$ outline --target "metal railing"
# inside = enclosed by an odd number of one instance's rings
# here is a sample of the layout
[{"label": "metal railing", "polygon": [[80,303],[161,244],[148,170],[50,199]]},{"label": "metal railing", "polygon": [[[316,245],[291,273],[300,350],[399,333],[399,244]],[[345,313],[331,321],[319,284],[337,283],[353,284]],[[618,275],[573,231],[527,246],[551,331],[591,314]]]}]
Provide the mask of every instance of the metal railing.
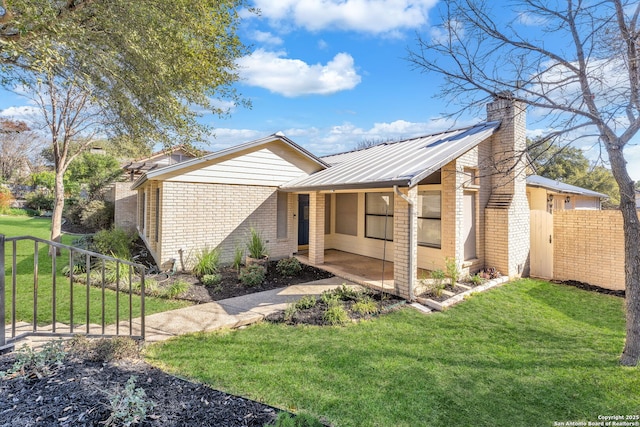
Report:
[{"label": "metal railing", "polygon": [[[8,237],[0,233],[0,352],[12,349],[16,341],[32,336],[69,337],[80,334],[90,337],[128,336],[134,339],[145,340],[145,267],[139,264],[100,254],[79,248],[30,236]],[[31,319],[21,321],[31,324],[28,331],[17,334],[17,323],[18,295],[24,296],[26,286],[32,288],[33,310]],[[31,249],[27,248],[29,254],[20,256],[21,262],[27,262],[29,269],[33,268],[33,281],[26,283],[23,276],[18,284],[18,243],[24,241],[33,241],[33,256],[31,265]],[[39,319],[39,291],[45,287],[50,287],[51,303],[51,318]],[[85,297],[84,315],[81,323],[75,322],[74,291],[84,291]],[[48,248],[45,256],[51,263],[51,275],[40,273],[39,269],[44,247]],[[52,256],[54,251],[60,253],[68,252],[68,265],[58,269],[58,256]],[[140,298],[138,313],[140,327],[134,333],[134,298]],[[107,325],[107,304],[115,313],[115,324]],[[96,329],[96,303],[92,304],[92,299],[100,298],[99,311],[100,323]],[[68,314],[68,324],[58,325],[58,313]],[[6,263],[10,263],[10,291],[6,290],[8,276]],[[10,319],[6,318],[7,298],[11,300]],[[115,293],[115,308],[113,308],[113,295],[106,296],[109,288]],[[69,301],[58,301],[60,293],[67,297]],[[108,269],[111,276],[115,275],[113,282],[106,279]],[[7,319],[10,323],[10,333],[7,338]],[[50,331],[45,329],[42,325],[50,325]],[[59,283],[62,278],[69,285]],[[128,329],[127,333],[122,333],[120,329]],[[5,250],[10,245],[10,251]],[[64,288],[68,286],[68,293]]]}]

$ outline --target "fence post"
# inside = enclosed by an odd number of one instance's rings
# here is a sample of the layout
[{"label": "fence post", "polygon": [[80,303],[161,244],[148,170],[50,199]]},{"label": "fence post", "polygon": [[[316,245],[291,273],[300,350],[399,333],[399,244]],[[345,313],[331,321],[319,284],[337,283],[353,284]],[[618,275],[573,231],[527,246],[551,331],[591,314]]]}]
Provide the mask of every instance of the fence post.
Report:
[{"label": "fence post", "polygon": [[0,233],[0,354],[3,354],[13,350],[14,346],[15,345],[6,343],[6,317],[5,313],[6,305],[6,285],[5,252],[5,235]]}]

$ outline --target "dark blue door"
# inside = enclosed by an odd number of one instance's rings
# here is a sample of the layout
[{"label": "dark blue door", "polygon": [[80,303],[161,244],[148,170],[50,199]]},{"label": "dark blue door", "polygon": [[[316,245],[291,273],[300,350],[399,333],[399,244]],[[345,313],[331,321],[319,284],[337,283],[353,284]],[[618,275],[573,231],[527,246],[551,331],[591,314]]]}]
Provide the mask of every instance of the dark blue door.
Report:
[{"label": "dark blue door", "polygon": [[302,195],[298,195],[298,245],[308,245],[309,241],[309,195]]}]

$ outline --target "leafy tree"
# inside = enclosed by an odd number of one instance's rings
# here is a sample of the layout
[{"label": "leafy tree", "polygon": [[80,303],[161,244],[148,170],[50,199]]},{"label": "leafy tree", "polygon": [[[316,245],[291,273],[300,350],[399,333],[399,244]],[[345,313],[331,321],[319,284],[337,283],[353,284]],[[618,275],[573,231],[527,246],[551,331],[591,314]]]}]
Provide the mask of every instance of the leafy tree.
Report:
[{"label": "leafy tree", "polygon": [[211,129],[198,121],[198,111],[207,111],[220,115],[228,113],[215,106],[216,99],[229,99],[237,103],[244,103],[232,85],[238,79],[236,59],[247,52],[236,33],[239,22],[239,11],[245,0],[83,0],[11,0],[0,20],[0,84],[10,89],[18,85],[29,90],[40,109],[51,140],[56,180],[51,239],[59,242],[64,198],[64,174],[70,163],[92,140],[99,132],[140,142],[147,146],[159,141],[166,145],[203,139]]},{"label": "leafy tree", "polygon": [[100,198],[104,187],[121,177],[122,173],[122,169],[117,159],[111,156],[102,154],[96,154],[88,152],[84,152],[70,164],[67,173],[65,177],[67,181],[74,182],[78,184],[85,184],[89,195],[89,199],[93,199]]},{"label": "leafy tree", "polygon": [[488,2],[481,0],[449,0],[441,5],[441,24],[432,29],[429,36],[417,38],[418,47],[409,53],[409,61],[420,70],[437,74],[443,78],[442,96],[461,106],[454,116],[471,107],[484,106],[490,98],[513,99],[531,107],[548,122],[551,131],[549,136],[572,141],[592,135],[602,147],[620,192],[620,207],[624,224],[626,288],[626,339],[620,362],[624,365],[637,365],[640,358],[640,244],[640,223],[635,205],[634,184],[628,173],[625,149],[640,129],[640,3],[629,0],[603,0],[596,2],[569,0],[553,2],[544,0],[524,0],[507,3],[503,1]]},{"label": "leafy tree", "polygon": [[608,195],[609,199],[604,202],[606,207],[617,207],[620,201],[619,190],[614,177],[610,170],[600,165],[592,166],[582,150],[571,145],[559,146],[548,141],[528,141],[528,152],[538,174],[542,176],[603,193]]}]

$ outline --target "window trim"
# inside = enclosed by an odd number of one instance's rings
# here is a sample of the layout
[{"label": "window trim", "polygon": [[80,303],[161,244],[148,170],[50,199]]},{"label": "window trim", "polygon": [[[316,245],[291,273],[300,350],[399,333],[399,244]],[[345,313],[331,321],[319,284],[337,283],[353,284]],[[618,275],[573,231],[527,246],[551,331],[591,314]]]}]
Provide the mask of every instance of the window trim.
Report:
[{"label": "window trim", "polygon": [[417,216],[418,224],[422,220],[427,220],[438,221],[439,225],[440,233],[440,245],[419,241],[419,235],[417,238],[418,242],[418,246],[427,247],[437,249],[442,249],[442,190],[420,190],[417,197],[424,196],[424,193],[438,193],[440,200],[440,208],[438,217],[428,216]]},{"label": "window trim", "polygon": [[[364,210],[365,222],[365,226],[364,230],[365,238],[379,240],[384,241],[393,242],[394,224],[394,201],[392,192],[371,192],[369,193],[365,193],[365,205]],[[367,234],[368,226],[367,228],[369,217],[380,217],[385,218],[385,221],[391,218],[391,238],[381,237],[371,236]],[[367,212],[367,197],[374,194],[383,195],[389,195],[391,208],[390,213],[384,214],[371,214]],[[383,231],[388,233],[388,229]]]}]

